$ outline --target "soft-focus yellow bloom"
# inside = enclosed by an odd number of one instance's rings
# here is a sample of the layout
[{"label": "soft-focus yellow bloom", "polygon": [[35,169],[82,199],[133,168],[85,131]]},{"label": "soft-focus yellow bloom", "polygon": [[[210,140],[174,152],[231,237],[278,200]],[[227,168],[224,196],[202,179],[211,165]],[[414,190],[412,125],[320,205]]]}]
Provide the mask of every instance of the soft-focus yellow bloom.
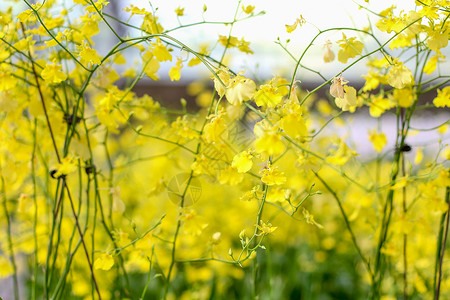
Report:
[{"label": "soft-focus yellow bloom", "polygon": [[414,83],[412,72],[404,65],[400,62],[398,62],[393,66],[392,66],[388,73],[388,75],[387,79],[389,84],[393,87],[398,88],[396,89],[401,89],[405,87]]},{"label": "soft-focus yellow bloom", "polygon": [[369,134],[369,142],[370,140],[375,150],[379,153],[381,152],[386,145],[387,143],[387,139],[385,134],[383,133],[378,133],[375,131],[370,131]]},{"label": "soft-focus yellow bloom", "polygon": [[358,155],[355,151],[349,148],[343,141],[339,140],[337,144],[338,148],[336,149],[332,149],[330,150],[330,154],[326,159],[327,162],[338,165],[343,165],[347,163],[349,159]]},{"label": "soft-focus yellow bloom", "polygon": [[239,173],[236,169],[231,166],[221,171],[218,177],[220,184],[223,184],[236,185],[242,182],[243,178],[244,180],[243,174]]},{"label": "soft-focus yellow bloom", "polygon": [[315,221],[314,217],[309,211],[304,208],[302,210],[303,215],[305,219],[308,224],[314,225],[321,229],[325,228],[320,224]]},{"label": "soft-focus yellow bloom", "polygon": [[415,93],[414,93],[412,88],[405,88],[401,89],[395,89],[393,93],[393,97],[394,99],[398,104],[398,106],[406,108],[411,106],[414,102],[415,98]]},{"label": "soft-focus yellow bloom", "polygon": [[344,111],[353,111],[357,104],[357,100],[356,89],[350,86],[345,85],[344,87],[344,91],[345,93],[343,98],[339,97],[335,98],[335,104]]},{"label": "soft-focus yellow bloom", "polygon": [[91,48],[90,47],[87,43],[84,43],[84,44],[81,48],[79,55],[80,58],[82,63],[101,64],[101,59],[96,50]]},{"label": "soft-focus yellow bloom", "polygon": [[56,166],[56,172],[54,175],[55,178],[62,176],[65,176],[73,172],[77,169],[77,165],[74,161],[72,157],[68,156],[64,158],[63,158],[60,163]]},{"label": "soft-focus yellow bloom", "polygon": [[123,10],[127,12],[131,12],[133,16],[135,14],[141,15],[143,15],[147,14],[146,10],[143,8],[141,9],[131,4],[129,6],[123,9]]},{"label": "soft-focus yellow bloom", "polygon": [[270,186],[275,185],[281,185],[285,183],[287,179],[284,173],[277,168],[279,167],[274,167],[270,165],[266,167],[268,168],[264,168],[260,171],[262,176],[261,181]]},{"label": "soft-focus yellow bloom", "polygon": [[249,14],[253,12],[255,8],[256,7],[252,5],[248,5],[246,6],[242,5],[242,11],[243,9],[244,13]]},{"label": "soft-focus yellow bloom", "polygon": [[235,78],[231,79],[226,89],[225,95],[228,101],[233,105],[241,105],[245,101],[252,99],[256,90],[256,85],[254,81],[250,79],[244,77],[238,74]]},{"label": "soft-focus yellow bloom", "polygon": [[162,44],[162,43],[158,38],[156,42],[151,44],[153,47],[152,52],[156,59],[161,62],[166,61],[172,61],[172,56],[166,46]]},{"label": "soft-focus yellow bloom", "polygon": [[369,112],[372,117],[380,117],[385,111],[390,109],[394,107],[396,105],[390,99],[386,98],[385,98],[381,95],[374,95],[370,97],[371,102],[370,103],[370,108]]},{"label": "soft-focus yellow bloom", "polygon": [[239,173],[245,173],[249,171],[252,168],[253,164],[253,160],[252,162],[253,155],[248,151],[244,151],[235,155],[233,158],[231,166],[234,168],[236,168]]},{"label": "soft-focus yellow bloom", "polygon": [[302,137],[306,136],[308,132],[305,120],[299,113],[295,112],[287,114],[283,116],[279,123],[280,124],[280,128],[286,132],[286,134],[292,138],[295,138]]},{"label": "soft-focus yellow bloom", "polygon": [[338,58],[339,62],[346,63],[347,63],[348,59],[356,56],[361,54],[364,46],[362,43],[356,40],[356,37],[348,38],[348,40],[346,36],[343,32],[343,39],[339,41],[338,40],[339,45],[341,48],[338,53]]},{"label": "soft-focus yellow bloom", "polygon": [[437,91],[437,97],[433,100],[433,104],[437,107],[450,107],[450,86],[447,86],[440,90],[439,88]]},{"label": "soft-focus yellow bloom", "polygon": [[416,151],[416,154],[414,159],[414,163],[417,165],[421,163],[423,159],[423,152],[422,148],[418,148]]},{"label": "soft-focus yellow bloom", "polygon": [[1,256],[0,257],[0,278],[4,278],[8,277],[13,274],[14,271],[13,268],[10,263],[5,257]]},{"label": "soft-focus yellow bloom", "polygon": [[442,32],[438,30],[440,29],[435,28],[435,29],[429,31],[428,34],[429,37],[427,41],[427,44],[430,49],[434,51],[438,51],[442,48],[446,47],[448,44],[449,36],[449,32],[446,30]]},{"label": "soft-focus yellow bloom", "polygon": [[223,117],[223,115],[218,114],[220,115],[215,115],[211,116],[210,121],[206,124],[204,128],[203,135],[204,139],[209,143],[215,142],[219,142],[223,140],[227,140],[228,134],[227,126]]},{"label": "soft-focus yellow bloom", "polygon": [[61,65],[51,64],[47,64],[41,73],[41,75],[46,82],[51,83],[58,83],[62,81],[66,80],[67,76],[62,70],[62,66]]},{"label": "soft-focus yellow bloom", "polygon": [[144,31],[150,34],[156,34],[161,33],[165,30],[164,29],[160,23],[158,21],[158,17],[153,16],[153,14],[146,12],[145,13],[143,22],[140,28]]},{"label": "soft-focus yellow bloom", "polygon": [[169,76],[171,80],[172,81],[176,81],[180,80],[181,75],[181,71],[182,67],[183,67],[181,58],[178,58],[176,65],[171,68],[169,72]]},{"label": "soft-focus yellow bloom", "polygon": [[105,253],[95,260],[94,264],[94,268],[106,271],[110,270],[114,264],[114,260],[111,254]]},{"label": "soft-focus yellow bloom", "polygon": [[145,70],[144,70],[147,76],[156,81],[159,79],[159,75],[155,73],[160,69],[160,64],[156,57],[150,52],[146,51],[143,55],[142,59],[145,66]]},{"label": "soft-focus yellow bloom", "polygon": [[281,135],[273,131],[266,131],[255,141],[254,146],[255,144],[255,150],[259,153],[266,153],[269,155],[280,155],[285,150],[285,146],[281,139]]}]

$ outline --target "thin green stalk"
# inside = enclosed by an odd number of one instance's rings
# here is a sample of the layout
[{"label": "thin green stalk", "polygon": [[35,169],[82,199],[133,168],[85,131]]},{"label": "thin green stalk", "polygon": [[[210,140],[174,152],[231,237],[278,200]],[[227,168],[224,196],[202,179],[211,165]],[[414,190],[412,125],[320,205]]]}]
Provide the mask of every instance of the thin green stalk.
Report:
[{"label": "thin green stalk", "polygon": [[1,191],[2,191],[3,200],[2,203],[4,214],[6,218],[6,225],[7,225],[6,229],[7,239],[9,254],[9,259],[13,269],[13,281],[14,299],[19,300],[19,286],[18,281],[17,266],[15,258],[15,254],[12,239],[12,234],[11,217],[8,210],[7,204],[7,200],[6,187],[3,175],[1,171],[1,165],[0,167],[0,176],[2,187]]},{"label": "thin green stalk", "polygon": [[437,282],[434,295],[434,300],[438,300],[440,296],[440,291],[442,275],[443,260],[444,260],[445,251],[448,235],[450,219],[450,203],[449,199],[450,191],[450,187],[447,186],[446,191],[445,201],[448,203],[448,211],[447,209],[445,224],[442,243],[440,251],[440,254],[438,270]]},{"label": "thin green stalk", "polygon": [[343,217],[348,231],[350,233],[353,244],[358,254],[364,263],[367,269],[367,270],[371,276],[371,279],[373,282],[374,278],[374,274],[371,268],[371,266],[367,258],[363,255],[362,251],[357,242],[356,236],[353,231],[350,222],[344,209],[341,201],[337,195],[320,175],[314,171],[313,172],[315,175],[321,182],[331,194],[336,201]]}]

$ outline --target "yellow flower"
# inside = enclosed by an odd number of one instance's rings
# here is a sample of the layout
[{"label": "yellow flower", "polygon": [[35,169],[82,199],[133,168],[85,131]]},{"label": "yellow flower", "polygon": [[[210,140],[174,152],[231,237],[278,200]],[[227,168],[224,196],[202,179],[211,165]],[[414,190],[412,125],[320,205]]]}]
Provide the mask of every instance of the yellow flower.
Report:
[{"label": "yellow flower", "polygon": [[325,52],[323,58],[324,62],[327,63],[331,62],[335,59],[335,55],[331,49],[331,45],[332,45],[331,41],[328,40],[324,46],[325,50]]},{"label": "yellow flower", "polygon": [[169,78],[170,76],[171,81],[177,81],[180,79],[181,75],[181,70],[183,66],[182,63],[182,61],[179,57],[177,60],[176,66],[174,66],[170,69],[169,74]]},{"label": "yellow flower", "polygon": [[183,16],[184,14],[184,8],[181,8],[179,5],[179,7],[175,9],[175,12],[177,16]]},{"label": "yellow flower", "polygon": [[228,167],[220,172],[219,177],[218,175],[219,183],[222,184],[236,185],[239,184],[244,179],[243,174],[239,173],[236,169],[232,167]]},{"label": "yellow flower", "polygon": [[339,140],[337,146],[338,146],[337,150],[332,149],[330,152],[331,155],[326,158],[326,161],[333,164],[338,165],[343,165],[347,163],[349,159],[353,157],[358,155],[358,154],[347,146],[343,141]]},{"label": "yellow flower", "polygon": [[376,151],[380,153],[387,143],[387,139],[385,134],[383,133],[377,133],[376,131],[372,131],[370,132],[369,133],[369,141],[371,141],[373,146]]},{"label": "yellow flower", "polygon": [[101,64],[101,60],[100,57],[95,49],[90,48],[90,46],[86,43],[85,42],[79,54],[79,58],[80,57],[82,63]]},{"label": "yellow flower", "polygon": [[215,142],[219,142],[224,139],[228,138],[228,132],[226,124],[224,118],[220,114],[218,115],[213,115],[211,118],[210,122],[207,123],[204,128],[203,136],[205,140],[209,143]]},{"label": "yellow flower", "polygon": [[8,260],[2,256],[0,256],[0,278],[4,278],[8,277],[13,274],[14,271],[13,268]]},{"label": "yellow flower", "polygon": [[256,105],[260,106],[274,107],[282,101],[283,95],[280,93],[278,91],[272,84],[266,84],[261,86],[254,96]]},{"label": "yellow flower", "polygon": [[143,23],[142,22],[141,29],[144,31],[151,34],[157,34],[163,32],[164,30],[160,23],[156,21],[158,21],[158,17],[153,16],[151,13],[145,12]]},{"label": "yellow flower", "polygon": [[304,119],[301,114],[297,112],[292,112],[294,113],[285,114],[287,115],[283,116],[279,123],[280,124],[280,128],[284,130],[288,136],[293,137],[291,138],[303,137],[307,135],[307,130],[306,123]]},{"label": "yellow flower", "polygon": [[380,117],[385,111],[390,109],[396,105],[389,99],[385,98],[381,95],[371,95],[371,100],[369,112],[372,117]]},{"label": "yellow flower", "polygon": [[253,96],[256,90],[256,85],[254,81],[250,79],[244,77],[238,74],[237,76],[230,81],[225,93],[227,100],[233,105],[241,105],[245,101],[250,100]]},{"label": "yellow flower", "polygon": [[61,65],[51,64],[47,64],[41,73],[41,75],[46,82],[51,83],[58,83],[62,81],[66,80],[67,76],[62,70],[62,66]]},{"label": "yellow flower", "polygon": [[172,61],[172,56],[169,52],[166,46],[163,45],[159,39],[158,39],[156,43],[154,43],[150,44],[154,47],[152,51],[157,60],[161,62],[166,61]]},{"label": "yellow flower", "polygon": [[302,212],[305,219],[308,224],[314,225],[321,229],[323,229],[323,226],[315,221],[314,218],[314,216],[309,213],[309,211],[304,208],[303,208]]},{"label": "yellow flower", "polygon": [[252,159],[253,158],[252,154],[248,151],[244,151],[235,155],[232,161],[232,165],[231,166],[236,169],[240,173],[245,173],[249,171],[252,167],[253,164]]},{"label": "yellow flower", "polygon": [[251,5],[246,6],[242,5],[242,10],[243,8],[244,13],[249,14],[253,12],[255,8],[255,6]]},{"label": "yellow flower", "polygon": [[343,32],[343,39],[339,41],[338,40],[339,45],[341,48],[338,53],[338,61],[343,63],[347,63],[348,59],[360,55],[364,46],[362,43],[356,40],[356,37],[354,37],[347,39],[346,35]]},{"label": "yellow flower", "polygon": [[427,40],[427,44],[430,49],[434,51],[438,51],[442,48],[446,47],[448,44],[449,36],[449,32],[448,34],[447,30],[440,32],[440,30],[435,28],[436,29],[431,29],[428,31],[428,35],[429,39]]},{"label": "yellow flower", "polygon": [[160,78],[159,77],[156,73],[159,69],[160,65],[158,60],[154,56],[151,52],[147,51],[146,51],[143,56],[143,60],[145,67],[145,72],[147,76],[156,81]]},{"label": "yellow flower", "polygon": [[333,97],[338,98],[344,98],[345,94],[344,87],[348,82],[341,76],[340,76],[332,79],[332,84],[330,88],[330,93]]},{"label": "yellow flower", "polygon": [[423,159],[423,150],[420,148],[418,148],[416,152],[415,158],[414,159],[414,163],[417,165],[421,163]]},{"label": "yellow flower", "polygon": [[433,100],[433,104],[437,107],[450,107],[450,86],[448,86],[440,90],[438,88],[437,93],[437,97]]},{"label": "yellow flower", "polygon": [[300,14],[300,17],[296,19],[296,21],[291,25],[285,25],[286,27],[286,31],[289,33],[293,32],[297,27],[297,26],[301,26],[306,23],[306,20]]},{"label": "yellow flower", "polygon": [[112,256],[112,255],[105,253],[95,260],[94,264],[94,268],[106,271],[110,270],[114,264],[114,260]]},{"label": "yellow flower", "polygon": [[18,16],[17,14],[17,19],[19,19],[19,21],[23,23],[27,23],[27,22],[33,14],[33,11],[30,9],[26,9],[28,10],[22,11]]},{"label": "yellow flower", "polygon": [[336,105],[344,111],[349,111],[349,110],[353,112],[357,104],[357,97],[355,88],[348,86],[344,85],[344,89],[345,93],[343,98],[339,97],[335,98],[335,101]]},{"label": "yellow flower", "polygon": [[269,163],[268,167],[261,170],[261,174],[262,176],[261,181],[266,184],[270,186],[275,185],[281,185],[285,183],[287,179],[283,172],[277,169],[279,168],[275,167],[272,167]]},{"label": "yellow flower", "polygon": [[401,89],[395,89],[393,93],[393,97],[398,104],[398,106],[406,108],[411,106],[414,102],[415,98],[415,94],[411,88],[405,88]]},{"label": "yellow flower", "polygon": [[413,84],[413,76],[411,71],[405,66],[400,62],[396,62],[396,64],[389,70],[387,80],[389,84],[390,85],[398,89],[401,89],[409,85]]},{"label": "yellow flower", "polygon": [[277,227],[273,227],[271,223],[267,222],[268,223],[264,223],[261,219],[260,224],[261,225],[256,225],[257,227],[261,232],[260,234],[264,234],[265,235],[269,234],[273,232],[277,229]]},{"label": "yellow flower", "polygon": [[124,8],[123,10],[127,12],[131,12],[133,16],[135,14],[142,15],[148,14],[144,8],[142,9],[139,8],[131,4],[130,3],[129,7]]},{"label": "yellow flower", "polygon": [[76,164],[71,157],[67,156],[60,161],[62,162],[58,164],[56,168],[56,172],[53,176],[56,178],[60,177],[61,176],[65,176],[73,172],[77,169],[77,165]]}]

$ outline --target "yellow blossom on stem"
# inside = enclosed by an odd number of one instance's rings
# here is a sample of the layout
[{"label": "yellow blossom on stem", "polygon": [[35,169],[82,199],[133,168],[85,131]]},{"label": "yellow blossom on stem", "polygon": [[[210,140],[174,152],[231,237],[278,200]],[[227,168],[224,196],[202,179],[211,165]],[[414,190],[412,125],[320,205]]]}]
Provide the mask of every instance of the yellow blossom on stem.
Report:
[{"label": "yellow blossom on stem", "polygon": [[433,104],[437,107],[450,107],[450,86],[447,86],[440,90],[439,88],[437,91],[437,97],[433,100]]},{"label": "yellow blossom on stem", "polygon": [[183,8],[179,6],[179,8],[178,6],[175,10],[176,15],[179,16],[183,16],[184,14],[184,8]]},{"label": "yellow blossom on stem", "polygon": [[90,48],[90,46],[86,43],[84,43],[79,54],[79,56],[81,60],[82,63],[101,64],[101,60],[100,57],[95,49]]},{"label": "yellow blossom on stem", "polygon": [[243,9],[244,13],[249,14],[253,12],[255,8],[256,7],[252,5],[248,5],[246,6],[242,5],[242,11]]},{"label": "yellow blossom on stem", "polygon": [[41,73],[41,75],[45,81],[52,84],[53,83],[58,83],[62,81],[66,80],[67,76],[62,70],[62,66],[61,65],[53,64],[47,64]]},{"label": "yellow blossom on stem", "polygon": [[60,177],[61,176],[65,176],[73,172],[77,169],[77,166],[72,157],[68,156],[61,160],[61,163],[58,164],[56,168],[56,171],[53,176],[56,178]]},{"label": "yellow blossom on stem", "polygon": [[245,101],[251,100],[256,90],[256,85],[254,81],[250,79],[246,78],[239,74],[235,78],[231,79],[227,87],[225,94],[228,101],[233,105],[241,105]]},{"label": "yellow blossom on stem", "polygon": [[323,229],[323,226],[315,221],[314,217],[309,211],[304,208],[303,208],[302,212],[305,219],[308,224],[314,225],[321,229]]},{"label": "yellow blossom on stem", "polygon": [[226,88],[230,82],[231,78],[231,76],[227,69],[220,68],[222,69],[218,69],[217,74],[216,72],[217,77],[215,76],[213,77],[215,90],[216,90],[219,96],[221,97],[225,96]]},{"label": "yellow blossom on stem", "polygon": [[360,55],[364,46],[361,42],[356,40],[356,37],[348,38],[348,40],[346,36],[343,32],[343,39],[339,41],[338,40],[339,45],[341,48],[338,53],[338,58],[339,62],[346,63],[347,63],[348,59]]},{"label": "yellow blossom on stem", "polygon": [[261,232],[260,234],[266,235],[274,232],[277,228],[277,227],[272,226],[272,224],[268,222],[266,223],[264,223],[261,219],[260,224],[261,225],[256,225],[257,227]]},{"label": "yellow blossom on stem", "polygon": [[173,81],[177,81],[180,79],[181,75],[181,71],[182,67],[183,67],[181,58],[178,58],[177,61],[176,65],[171,68],[169,72],[169,76],[172,82]]},{"label": "yellow blossom on stem", "polygon": [[97,269],[107,271],[111,269],[114,264],[114,260],[111,254],[105,253],[95,260],[94,264],[94,268]]},{"label": "yellow blossom on stem", "polygon": [[401,89],[405,87],[414,83],[412,72],[404,65],[400,62],[396,62],[394,66],[392,66],[388,73],[387,82],[388,80],[389,85],[398,89]]},{"label": "yellow blossom on stem", "polygon": [[253,155],[248,151],[244,151],[235,155],[233,158],[231,166],[234,168],[236,168],[239,173],[245,173],[249,171],[252,168],[253,164],[253,160],[252,162]]},{"label": "yellow blossom on stem", "polygon": [[131,12],[133,16],[135,14],[139,15],[143,15],[147,14],[146,10],[143,8],[141,9],[131,4],[129,6],[123,9],[123,10],[127,12]]},{"label": "yellow blossom on stem", "polygon": [[244,179],[243,174],[239,173],[236,169],[232,167],[228,167],[221,171],[218,177],[220,184],[224,184],[235,185],[239,184]]},{"label": "yellow blossom on stem", "polygon": [[301,14],[300,17],[296,19],[296,21],[291,25],[285,25],[286,29],[287,32],[290,33],[294,31],[297,27],[297,26],[301,26],[306,23],[306,21]]},{"label": "yellow blossom on stem", "polygon": [[331,149],[330,152],[331,155],[326,158],[326,161],[333,164],[338,165],[343,165],[347,163],[349,159],[358,155],[355,151],[349,148],[343,141],[339,140],[337,146],[339,147],[336,149]]},{"label": "yellow blossom on stem", "polygon": [[216,142],[221,142],[219,141],[224,140],[228,137],[228,133],[227,126],[223,117],[224,116],[220,114],[218,115],[213,115],[210,119],[210,121],[206,124],[204,128],[203,135],[204,139],[209,143]]},{"label": "yellow blossom on stem", "polygon": [[257,91],[254,96],[256,105],[260,106],[274,107],[282,101],[283,95],[280,93],[278,91],[272,84],[264,84],[266,85],[261,85],[258,91]]},{"label": "yellow blossom on stem", "polygon": [[350,86],[344,86],[344,91],[345,93],[343,98],[339,97],[335,98],[335,104],[344,111],[349,111],[353,112],[356,107],[357,103],[357,100],[356,89]]},{"label": "yellow blossom on stem", "polygon": [[276,167],[274,167],[269,164],[267,168],[263,168],[261,171],[262,178],[261,179],[262,182],[270,186],[275,185],[281,185],[285,183],[287,179],[284,173],[281,171]]},{"label": "yellow blossom on stem", "polygon": [[162,44],[162,43],[158,38],[156,42],[151,44],[153,46],[153,50],[152,52],[156,59],[161,62],[166,61],[172,61],[172,56],[169,52],[166,46]]}]

